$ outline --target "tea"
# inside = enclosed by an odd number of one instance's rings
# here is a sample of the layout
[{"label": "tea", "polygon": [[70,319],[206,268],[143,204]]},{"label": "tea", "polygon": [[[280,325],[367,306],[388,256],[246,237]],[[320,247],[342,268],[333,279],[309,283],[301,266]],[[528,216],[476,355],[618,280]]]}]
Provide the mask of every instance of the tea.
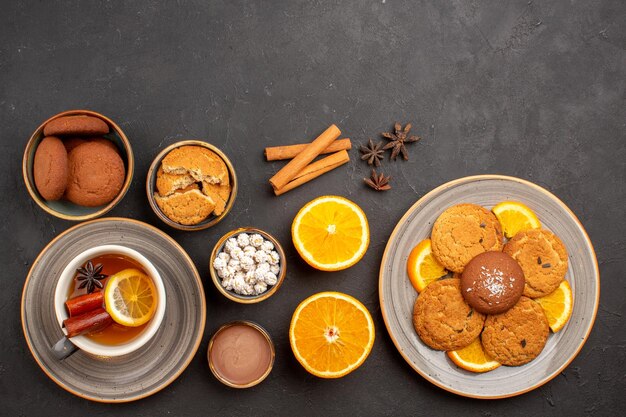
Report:
[{"label": "tea", "polygon": [[[106,345],[120,345],[131,341],[135,338],[142,332],[149,322],[139,326],[135,327],[124,326],[114,322],[100,330],[97,330],[83,335],[98,343]],[[132,259],[123,255],[113,254],[108,254],[95,257],[91,260],[92,266],[102,265],[102,269],[100,273],[108,276],[101,280],[103,289],[95,288],[94,292],[103,291],[110,276],[125,269],[133,268],[138,270],[147,275],[143,267],[139,263]],[[77,280],[78,274],[74,278],[74,284],[70,289],[68,295],[68,299],[72,299],[87,294],[87,288],[78,288],[85,282]]]}]

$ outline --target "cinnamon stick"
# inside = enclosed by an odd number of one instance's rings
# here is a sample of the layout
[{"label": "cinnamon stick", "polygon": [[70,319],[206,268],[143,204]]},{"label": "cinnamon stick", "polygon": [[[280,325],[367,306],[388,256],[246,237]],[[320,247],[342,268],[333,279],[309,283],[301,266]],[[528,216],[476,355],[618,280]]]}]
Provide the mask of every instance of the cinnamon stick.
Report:
[{"label": "cinnamon stick", "polygon": [[68,318],[69,319],[64,320],[63,324],[67,331],[67,337],[70,338],[86,333],[94,332],[102,329],[110,325],[113,321],[108,312],[104,308],[99,308],[77,316]]},{"label": "cinnamon stick", "polygon": [[297,174],[296,177],[282,188],[274,191],[275,195],[281,195],[311,180],[348,162],[349,158],[347,151],[342,150],[310,164]]},{"label": "cinnamon stick", "polygon": [[99,291],[88,294],[83,295],[67,300],[65,304],[67,311],[70,317],[74,317],[103,306],[104,298],[103,291]]},{"label": "cinnamon stick", "polygon": [[333,124],[312,142],[308,145],[286,165],[272,177],[269,181],[274,190],[279,190],[289,183],[301,171],[312,161],[340,135],[341,131]]},{"label": "cinnamon stick", "polygon": [[[267,161],[284,160],[291,159],[293,158],[304,150],[308,144],[298,144],[281,146],[269,147],[265,148],[264,153]],[[351,140],[348,138],[334,140],[330,145],[323,150],[320,154],[328,154],[343,150],[351,150]]]}]

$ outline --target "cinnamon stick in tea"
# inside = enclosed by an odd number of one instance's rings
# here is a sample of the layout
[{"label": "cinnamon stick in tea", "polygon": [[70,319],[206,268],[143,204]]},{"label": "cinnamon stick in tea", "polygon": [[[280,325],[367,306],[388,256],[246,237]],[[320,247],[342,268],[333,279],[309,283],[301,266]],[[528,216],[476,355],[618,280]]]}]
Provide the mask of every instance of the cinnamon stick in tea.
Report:
[{"label": "cinnamon stick in tea", "polygon": [[278,190],[282,188],[295,178],[296,175],[300,172],[337,138],[342,132],[333,124],[328,128],[312,142],[306,146],[303,150],[269,180],[274,190]]},{"label": "cinnamon stick in tea", "polygon": [[77,297],[71,298],[65,302],[65,307],[70,317],[78,316],[89,311],[94,310],[97,308],[101,308],[104,304],[104,291],[100,291],[96,292],[92,292],[91,294],[80,295]]},{"label": "cinnamon stick in tea", "polygon": [[347,151],[342,150],[310,164],[297,174],[296,177],[282,188],[274,191],[275,195],[281,195],[311,180],[348,162],[349,158]]},{"label": "cinnamon stick in tea", "polygon": [[112,318],[106,310],[102,308],[99,308],[83,314],[69,318],[63,321],[63,324],[67,331],[67,337],[71,338],[86,333],[94,332],[103,329],[113,323]]},{"label": "cinnamon stick in tea", "polygon": [[[291,159],[303,151],[309,144],[298,144],[281,146],[269,147],[265,148],[264,153],[267,161],[284,160]],[[330,145],[321,152],[321,154],[328,154],[340,151],[341,150],[351,150],[351,140],[348,138],[334,140]]]}]

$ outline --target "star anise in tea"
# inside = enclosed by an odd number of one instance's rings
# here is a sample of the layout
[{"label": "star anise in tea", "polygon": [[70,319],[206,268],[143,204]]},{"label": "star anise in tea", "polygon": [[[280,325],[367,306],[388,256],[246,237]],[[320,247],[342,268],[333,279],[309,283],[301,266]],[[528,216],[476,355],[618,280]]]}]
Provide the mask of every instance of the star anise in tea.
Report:
[{"label": "star anise in tea", "polygon": [[373,165],[377,167],[380,167],[380,162],[383,158],[385,151],[382,147],[383,147],[383,143],[381,142],[375,144],[370,138],[367,146],[361,145],[360,151],[363,155],[361,157],[362,160],[367,160],[368,165]]},{"label": "star anise in tea", "polygon": [[78,288],[81,289],[86,287],[87,293],[92,293],[96,287],[102,289],[104,284],[100,281],[107,277],[107,275],[101,273],[103,266],[102,264],[97,264],[95,268],[91,260],[88,260],[85,266],[77,269],[77,275],[76,279],[81,282]]},{"label": "star anise in tea", "polygon": [[382,150],[393,149],[390,158],[395,161],[398,154],[402,154],[404,161],[409,159],[405,144],[419,141],[421,138],[413,135],[409,136],[409,132],[412,126],[411,123],[406,124],[404,128],[398,123],[396,122],[394,126],[394,133],[384,132],[381,135],[391,141],[384,146]]},{"label": "star anise in tea", "polygon": [[391,176],[385,177],[383,173],[377,174],[375,170],[376,169],[372,169],[371,178],[364,178],[364,181],[368,186],[377,191],[385,191],[391,189],[389,183]]}]

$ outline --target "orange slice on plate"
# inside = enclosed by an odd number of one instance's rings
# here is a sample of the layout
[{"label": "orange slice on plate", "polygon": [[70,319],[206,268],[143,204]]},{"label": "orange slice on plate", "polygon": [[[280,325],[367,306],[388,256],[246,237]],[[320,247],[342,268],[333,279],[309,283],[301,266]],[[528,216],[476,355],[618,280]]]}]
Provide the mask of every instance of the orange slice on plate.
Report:
[{"label": "orange slice on plate", "polygon": [[339,378],[357,369],[365,360],[371,351],[375,337],[374,323],[370,314],[363,304],[349,295],[337,292],[322,292],[307,298],[298,306],[293,314],[289,331],[290,344],[296,358],[307,371],[316,376],[323,378]]},{"label": "orange slice on plate", "polygon": [[571,316],[573,309],[573,298],[571,288],[568,282],[564,280],[554,292],[545,296],[534,299],[534,300],[541,305],[548,320],[549,326],[552,331],[556,333],[563,328]]},{"label": "orange slice on plate", "polygon": [[497,368],[502,365],[501,364],[489,357],[483,349],[480,337],[478,337],[469,345],[461,349],[447,352],[448,357],[459,367],[468,371],[479,373],[487,372]]},{"label": "orange slice on plate", "polygon": [[292,224],[292,239],[295,247],[299,254],[308,264],[317,269],[327,271],[332,271],[345,269],[357,263],[364,255],[369,244],[369,228],[366,216],[360,207],[348,199],[337,196],[322,196],[311,201],[301,208],[295,217]]},{"label": "orange slice on plate", "polygon": [[519,232],[528,230],[541,228],[541,224],[538,218],[532,210],[522,203],[514,201],[505,201],[498,204],[492,208],[492,211],[500,222],[504,233],[507,238],[511,238]]},{"label": "orange slice on plate", "polygon": [[104,292],[105,309],[116,323],[130,327],[136,327],[146,323],[153,317],[157,304],[157,291],[152,279],[137,269],[131,268],[121,271],[109,277]]},{"label": "orange slice on plate", "polygon": [[432,252],[430,239],[425,239],[413,248],[409,256],[407,263],[407,270],[411,283],[418,293],[424,290],[428,284],[447,274],[447,270],[437,261]]}]

